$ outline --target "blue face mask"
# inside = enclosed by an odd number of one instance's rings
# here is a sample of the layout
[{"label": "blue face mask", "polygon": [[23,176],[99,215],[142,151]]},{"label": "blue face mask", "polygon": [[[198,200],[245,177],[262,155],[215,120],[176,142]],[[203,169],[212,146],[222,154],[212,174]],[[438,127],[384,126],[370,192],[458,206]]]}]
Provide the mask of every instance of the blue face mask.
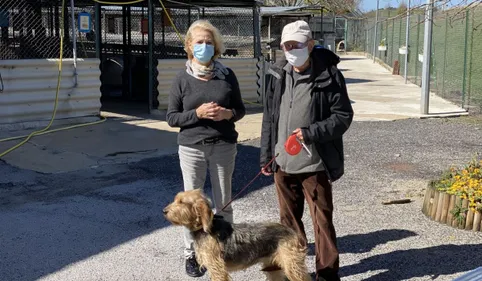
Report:
[{"label": "blue face mask", "polygon": [[199,61],[203,63],[206,63],[210,61],[214,55],[214,47],[215,46],[204,43],[202,44],[194,44],[193,50],[193,54],[195,58]]}]

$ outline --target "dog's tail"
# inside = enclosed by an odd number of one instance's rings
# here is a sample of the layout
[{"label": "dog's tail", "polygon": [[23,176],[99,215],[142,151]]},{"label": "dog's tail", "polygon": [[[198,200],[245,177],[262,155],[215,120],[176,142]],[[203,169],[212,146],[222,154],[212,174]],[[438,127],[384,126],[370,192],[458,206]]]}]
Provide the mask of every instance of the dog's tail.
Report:
[{"label": "dog's tail", "polygon": [[306,265],[307,247],[303,246],[300,242],[298,236],[293,236],[288,239],[281,241],[277,251],[277,261],[280,266],[283,270],[287,278],[291,281],[311,281],[311,278],[308,272]]}]

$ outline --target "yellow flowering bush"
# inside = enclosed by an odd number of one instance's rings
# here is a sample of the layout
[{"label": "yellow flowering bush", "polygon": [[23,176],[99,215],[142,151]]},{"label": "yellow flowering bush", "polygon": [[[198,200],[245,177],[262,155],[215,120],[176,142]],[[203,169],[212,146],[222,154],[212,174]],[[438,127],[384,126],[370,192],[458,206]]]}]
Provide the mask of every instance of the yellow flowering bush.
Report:
[{"label": "yellow flowering bush", "polygon": [[433,185],[439,191],[455,195],[463,199],[467,199],[469,203],[468,208],[475,212],[476,211],[482,212],[482,160],[473,159],[469,164],[464,167],[459,169],[455,167],[450,168],[450,170],[445,173],[440,180],[434,182]]}]

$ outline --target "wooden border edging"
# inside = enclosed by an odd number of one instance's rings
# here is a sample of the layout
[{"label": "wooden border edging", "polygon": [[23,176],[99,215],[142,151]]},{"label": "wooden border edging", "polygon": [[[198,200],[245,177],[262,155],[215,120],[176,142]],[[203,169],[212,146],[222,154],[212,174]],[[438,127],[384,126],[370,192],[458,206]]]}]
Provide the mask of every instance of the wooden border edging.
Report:
[{"label": "wooden border edging", "polygon": [[456,228],[474,231],[482,231],[481,224],[482,226],[482,213],[478,211],[473,212],[470,208],[464,215],[464,219],[459,221],[453,214],[452,211],[456,206],[461,206],[463,209],[468,208],[469,202],[468,200],[436,190],[430,183],[429,183],[426,191],[422,208],[422,213],[434,221]]}]

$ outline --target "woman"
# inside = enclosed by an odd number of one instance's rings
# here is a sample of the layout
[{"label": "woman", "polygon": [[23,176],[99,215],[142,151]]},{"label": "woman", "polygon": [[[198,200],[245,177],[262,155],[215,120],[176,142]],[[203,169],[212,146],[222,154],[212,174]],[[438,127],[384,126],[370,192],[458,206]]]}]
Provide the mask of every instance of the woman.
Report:
[{"label": "woman", "polygon": [[[205,183],[207,170],[209,170],[212,189],[212,195],[215,211],[229,221],[233,222],[233,209],[229,206],[221,212],[222,207],[231,200],[231,185],[237,151],[236,145],[238,136],[234,123],[244,117],[245,111],[237,79],[232,70],[226,67],[216,60],[224,51],[224,46],[219,30],[206,20],[198,20],[191,25],[185,37],[185,50],[188,56],[185,69],[179,72],[174,81],[170,92],[167,119],[168,124],[172,127],[180,127],[180,132],[178,136],[179,156],[185,190],[203,188]],[[204,270],[200,269],[196,261],[191,234],[185,229],[184,237],[185,243],[186,273],[192,277],[199,277],[204,274]]]}]

